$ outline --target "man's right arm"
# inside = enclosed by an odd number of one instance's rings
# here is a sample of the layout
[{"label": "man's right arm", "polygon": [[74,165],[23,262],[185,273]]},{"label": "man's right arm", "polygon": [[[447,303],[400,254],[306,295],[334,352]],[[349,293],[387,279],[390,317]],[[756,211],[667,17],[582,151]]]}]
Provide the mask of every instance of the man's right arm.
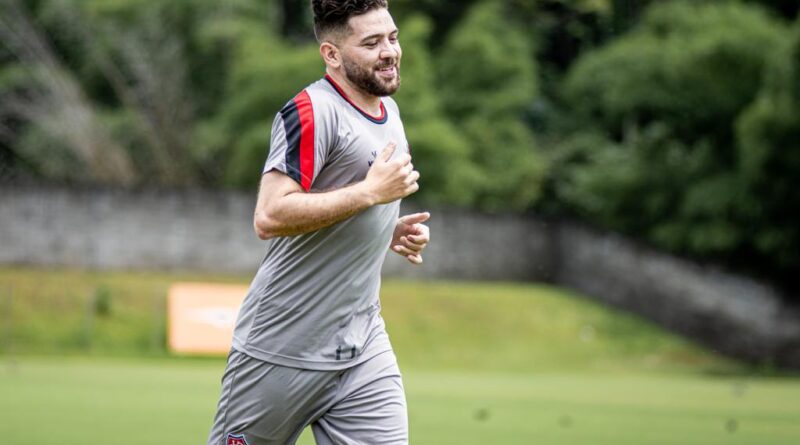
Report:
[{"label": "man's right arm", "polygon": [[341,188],[324,192],[307,192],[294,180],[285,174],[275,170],[265,173],[262,177],[254,218],[254,228],[258,237],[264,240],[279,236],[294,236],[318,230],[330,226],[357,214],[371,206],[391,202],[405,197],[417,191],[419,174],[414,169],[409,154],[403,154],[394,160],[390,160],[395,149],[395,144],[389,144],[380,154],[369,170],[366,177],[363,181]]}]

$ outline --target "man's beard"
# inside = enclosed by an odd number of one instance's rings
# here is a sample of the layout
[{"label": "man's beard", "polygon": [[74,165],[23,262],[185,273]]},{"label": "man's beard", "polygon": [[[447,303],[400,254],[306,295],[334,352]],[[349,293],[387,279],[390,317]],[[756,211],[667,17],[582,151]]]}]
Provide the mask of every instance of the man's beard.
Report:
[{"label": "man's beard", "polygon": [[396,61],[389,63],[383,63],[377,67],[377,70],[394,64],[396,72],[395,78],[387,82],[380,79],[374,67],[363,67],[343,57],[343,64],[347,78],[358,88],[371,95],[380,97],[392,95],[397,91],[401,83],[399,65]]}]

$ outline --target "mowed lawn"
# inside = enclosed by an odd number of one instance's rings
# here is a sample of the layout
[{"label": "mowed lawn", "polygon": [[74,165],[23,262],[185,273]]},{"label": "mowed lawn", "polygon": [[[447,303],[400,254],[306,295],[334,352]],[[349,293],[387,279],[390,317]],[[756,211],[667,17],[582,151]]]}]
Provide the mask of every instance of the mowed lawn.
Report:
[{"label": "mowed lawn", "polygon": [[[552,444],[556,445],[587,444],[705,444],[800,444],[800,381],[782,378],[724,377],[652,374],[560,373],[509,374],[486,372],[405,370],[404,374],[410,412],[412,444]],[[223,360],[144,360],[96,358],[4,358],[0,363],[0,435],[3,444],[31,443],[61,445],[100,443],[123,445],[203,444],[213,415]],[[299,443],[313,444],[309,433]]]},{"label": "mowed lawn", "polygon": [[[632,444],[800,444],[800,379],[743,365],[668,332],[634,315],[607,307],[570,291],[538,284],[388,281],[382,291],[383,314],[403,371],[409,406],[412,444]],[[201,280],[241,283],[247,278],[163,273],[107,273],[82,271],[0,268],[0,445],[22,443],[65,445],[101,442],[112,444],[202,444],[209,432],[225,358],[171,358],[164,347],[166,290],[172,282]],[[299,443],[313,444],[309,433]]]}]

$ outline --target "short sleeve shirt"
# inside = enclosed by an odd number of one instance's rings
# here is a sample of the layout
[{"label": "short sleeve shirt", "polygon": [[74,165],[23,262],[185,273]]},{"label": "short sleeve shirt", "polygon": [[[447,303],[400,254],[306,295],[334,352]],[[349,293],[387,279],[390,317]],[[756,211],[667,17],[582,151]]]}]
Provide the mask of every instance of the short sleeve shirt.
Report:
[{"label": "short sleeve shirt", "polygon": [[[317,231],[291,237],[279,237],[268,241],[267,252],[251,285],[238,317],[233,340],[234,348],[259,359],[285,366],[321,370],[334,370],[350,367],[390,348],[380,310],[379,294],[381,269],[398,218],[399,200],[385,205],[377,205],[343,221]],[[277,114],[272,128],[271,147],[263,172],[277,170],[297,181],[305,191],[312,193],[340,188],[363,180],[376,157],[389,142],[398,145],[393,156],[408,152],[408,145],[397,106],[391,98],[381,98],[381,114],[375,117],[358,108],[332,79],[326,76],[303,90]]]}]

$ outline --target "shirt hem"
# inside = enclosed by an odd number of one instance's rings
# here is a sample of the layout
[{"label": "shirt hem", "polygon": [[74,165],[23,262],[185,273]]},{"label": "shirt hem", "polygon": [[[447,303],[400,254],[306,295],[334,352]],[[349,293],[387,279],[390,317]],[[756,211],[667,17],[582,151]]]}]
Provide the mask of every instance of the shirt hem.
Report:
[{"label": "shirt hem", "polygon": [[301,369],[321,371],[336,371],[350,368],[360,364],[378,355],[392,350],[391,344],[387,341],[384,345],[379,345],[375,348],[368,347],[360,354],[353,359],[345,360],[311,360],[285,356],[256,348],[246,346],[240,341],[234,337],[232,344],[232,348],[259,360],[281,366]]}]

